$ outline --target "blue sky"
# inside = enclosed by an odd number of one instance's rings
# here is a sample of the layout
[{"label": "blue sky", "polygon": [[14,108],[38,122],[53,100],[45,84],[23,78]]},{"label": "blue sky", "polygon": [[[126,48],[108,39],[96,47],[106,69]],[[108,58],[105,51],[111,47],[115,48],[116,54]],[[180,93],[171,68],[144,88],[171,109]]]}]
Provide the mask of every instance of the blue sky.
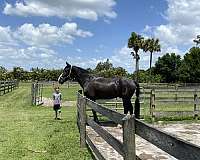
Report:
[{"label": "blue sky", "polygon": [[[94,68],[98,62],[105,61],[108,57],[115,66],[122,66],[129,72],[133,72],[135,63],[130,55],[130,49],[127,48],[127,41],[132,31],[141,34],[146,37],[152,37],[159,38],[162,48],[162,52],[154,54],[154,63],[159,56],[169,52],[175,52],[182,55],[193,45],[192,41],[200,32],[200,28],[198,24],[200,15],[200,5],[198,0],[193,0],[189,1],[185,0],[125,0],[121,1],[111,0],[104,1],[98,0],[44,0],[17,0],[5,0],[0,2],[0,64],[10,69],[14,66],[20,66],[26,69],[34,67],[55,68],[63,68],[66,61],[84,68]],[[141,53],[140,68],[145,69],[149,67],[149,53]]]}]

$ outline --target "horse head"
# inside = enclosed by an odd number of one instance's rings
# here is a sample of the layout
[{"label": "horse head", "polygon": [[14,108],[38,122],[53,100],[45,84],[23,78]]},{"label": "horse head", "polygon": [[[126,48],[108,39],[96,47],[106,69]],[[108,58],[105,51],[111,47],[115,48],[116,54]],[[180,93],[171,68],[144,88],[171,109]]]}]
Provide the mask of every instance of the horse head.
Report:
[{"label": "horse head", "polygon": [[66,62],[66,67],[64,68],[63,73],[59,76],[58,81],[61,85],[62,84],[68,80],[70,79],[71,71],[72,73],[72,68],[73,66]]}]

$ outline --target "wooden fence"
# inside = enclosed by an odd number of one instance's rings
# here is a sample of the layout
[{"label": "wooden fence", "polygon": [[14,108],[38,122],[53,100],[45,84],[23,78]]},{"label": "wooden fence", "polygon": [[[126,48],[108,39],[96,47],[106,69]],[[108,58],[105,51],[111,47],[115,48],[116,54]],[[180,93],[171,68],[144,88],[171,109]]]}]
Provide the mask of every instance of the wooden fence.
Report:
[{"label": "wooden fence", "polygon": [[19,84],[18,81],[0,81],[0,96],[10,92],[17,88]]},{"label": "wooden fence", "polygon": [[[200,112],[199,107],[200,103],[198,95],[199,91],[197,93],[197,89],[189,90],[184,89],[180,90],[177,89],[173,90],[158,90],[152,89],[150,93],[150,115],[153,117],[174,116],[172,115],[181,116],[187,116],[192,115],[197,118]],[[193,105],[193,110],[191,111],[156,111],[156,106],[158,106],[165,103],[166,107],[168,103],[174,104],[174,106],[178,104],[188,104]]]},{"label": "wooden fence", "polygon": [[[90,100],[78,93],[77,104],[77,124],[79,129],[80,135],[80,146],[83,147],[88,146],[97,159],[101,160],[105,160],[104,156],[100,152],[96,147],[88,135],[86,129],[86,123],[101,137],[110,145],[121,155],[123,156],[124,160],[135,160],[137,156],[136,155],[135,134],[136,134],[173,156],[178,159],[183,160],[199,160],[200,154],[200,147],[175,137],[167,133],[148,125],[141,121],[137,119],[135,119],[133,115],[126,116],[111,109],[109,109],[101,105]],[[114,137],[107,131],[94,121],[88,117],[86,110],[86,106],[94,110],[104,116],[105,116],[117,124],[121,124],[123,129],[123,143]]]},{"label": "wooden fence", "polygon": [[31,101],[32,105],[39,105],[43,104],[42,98],[43,92],[43,83],[32,83],[31,92]]}]

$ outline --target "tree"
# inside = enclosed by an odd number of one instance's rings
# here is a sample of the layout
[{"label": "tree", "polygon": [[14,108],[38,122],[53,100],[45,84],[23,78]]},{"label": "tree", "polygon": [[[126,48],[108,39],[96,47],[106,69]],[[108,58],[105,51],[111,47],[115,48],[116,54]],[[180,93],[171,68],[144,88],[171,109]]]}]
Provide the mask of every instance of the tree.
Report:
[{"label": "tree", "polygon": [[113,65],[109,60],[108,58],[105,62],[99,62],[95,68],[96,69],[92,70],[90,68],[90,73],[93,73],[99,76],[106,77],[106,78],[117,77],[123,77],[127,76],[127,73],[125,69],[121,67],[113,67]]},{"label": "tree", "polygon": [[192,41],[195,43],[196,43],[196,48],[200,43],[200,35],[197,35],[197,38]]},{"label": "tree", "polygon": [[163,56],[158,58],[158,60],[155,64],[155,68],[154,70],[155,74],[160,74],[162,78],[162,82],[166,82],[169,83],[178,81],[179,77],[178,75],[179,71],[178,73],[179,68],[181,65],[181,59],[180,55],[176,55],[175,53],[171,53],[171,54],[168,53],[164,55]]},{"label": "tree", "polygon": [[6,80],[6,75],[7,71],[5,67],[1,66],[0,67],[0,80]]},{"label": "tree", "polygon": [[180,80],[184,82],[195,83],[199,83],[200,81],[200,48],[198,47],[192,47],[189,51],[189,52],[185,54],[182,64],[179,70]]},{"label": "tree", "polygon": [[127,76],[127,73],[125,69],[121,67],[116,67],[118,68],[113,68],[114,72],[114,75],[119,77],[123,77]]},{"label": "tree", "polygon": [[153,52],[159,52],[161,51],[161,47],[159,43],[159,39],[156,39],[153,38],[145,40],[143,49],[145,52],[149,51],[150,53],[150,66],[149,70],[150,68],[149,72],[150,82],[152,81],[151,76],[152,60]]},{"label": "tree", "polygon": [[140,80],[139,79],[139,73],[138,75],[139,67],[139,61],[140,57],[138,53],[139,49],[142,49],[143,48],[144,38],[140,35],[134,32],[132,32],[130,38],[128,40],[128,48],[132,48],[134,52],[131,52],[131,55],[134,56],[132,57],[136,59],[136,81]]},{"label": "tree", "polygon": [[22,79],[24,72],[23,68],[19,67],[13,67],[13,71],[11,72],[13,75],[14,79],[21,80],[22,80]]},{"label": "tree", "polygon": [[113,68],[113,66],[111,62],[110,62],[108,58],[105,62],[99,62],[96,67],[95,70],[97,71],[108,70]]}]

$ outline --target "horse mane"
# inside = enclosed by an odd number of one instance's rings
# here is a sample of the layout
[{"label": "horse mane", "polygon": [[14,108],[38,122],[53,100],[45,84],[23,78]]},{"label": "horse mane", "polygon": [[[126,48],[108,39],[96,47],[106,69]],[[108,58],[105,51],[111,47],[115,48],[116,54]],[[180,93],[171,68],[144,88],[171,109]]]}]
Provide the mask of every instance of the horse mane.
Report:
[{"label": "horse mane", "polygon": [[91,73],[87,70],[80,67],[74,66],[75,67],[82,73],[90,74]]}]

